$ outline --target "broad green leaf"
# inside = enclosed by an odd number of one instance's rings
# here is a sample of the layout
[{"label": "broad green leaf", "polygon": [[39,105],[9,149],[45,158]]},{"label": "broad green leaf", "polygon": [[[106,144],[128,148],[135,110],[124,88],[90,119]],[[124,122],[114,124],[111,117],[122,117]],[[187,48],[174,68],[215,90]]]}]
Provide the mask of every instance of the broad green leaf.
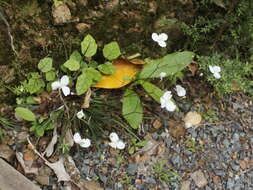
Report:
[{"label": "broad green leaf", "polygon": [[104,57],[108,59],[108,60],[112,60],[118,58],[121,54],[119,46],[117,42],[112,42],[110,43],[105,45],[103,49],[103,53]]},{"label": "broad green leaf", "polygon": [[86,74],[85,73],[81,74],[80,76],[78,76],[76,84],[76,89],[77,95],[79,95],[84,94],[87,90],[92,84],[92,79]]},{"label": "broad green leaf", "polygon": [[91,57],[96,54],[97,49],[97,45],[94,38],[90,35],[88,34],[83,40],[81,43],[81,51],[83,55],[87,57]]},{"label": "broad green leaf", "polygon": [[116,70],[113,64],[111,63],[113,62],[107,62],[98,66],[99,71],[103,73],[103,74],[110,75],[114,74],[116,71]]},{"label": "broad green leaf", "polygon": [[154,85],[146,81],[140,81],[140,83],[149,96],[151,96],[154,100],[160,104],[160,98],[164,93],[161,89]]},{"label": "broad green leaf", "polygon": [[52,68],[52,64],[53,62],[52,58],[48,57],[41,59],[38,64],[38,69],[42,72],[47,72],[51,70]]},{"label": "broad green leaf", "polygon": [[88,68],[84,70],[84,72],[87,76],[87,77],[91,79],[93,83],[100,81],[102,78],[102,76],[100,72],[93,68]]},{"label": "broad green leaf", "polygon": [[54,71],[48,71],[50,72],[46,72],[46,79],[47,81],[51,81],[55,80],[56,74]]},{"label": "broad green leaf", "polygon": [[25,85],[24,86],[27,91],[31,94],[37,93],[42,91],[45,86],[45,84],[43,80],[39,78],[30,78],[28,82],[23,84]]},{"label": "broad green leaf", "polygon": [[185,51],[183,52],[177,52],[170,54],[167,55],[159,59],[148,61],[150,62],[146,65],[144,67],[140,73],[139,75],[139,79],[156,78],[160,78],[160,74],[161,72],[165,72],[167,75],[171,75],[176,73],[182,70],[189,64],[190,64],[194,56],[194,54],[193,52]]},{"label": "broad green leaf", "polygon": [[15,114],[16,114],[23,119],[29,121],[36,121],[36,117],[33,112],[26,108],[21,107],[17,107],[16,109],[15,107]]},{"label": "broad green leaf", "polygon": [[69,59],[64,63],[64,66],[70,70],[71,71],[76,71],[80,69],[80,63],[82,59],[82,57],[78,51],[74,51],[71,55]]},{"label": "broad green leaf", "polygon": [[132,127],[135,129],[137,129],[142,122],[143,116],[143,110],[142,105],[140,99],[136,93],[132,90],[127,89],[124,94],[123,101],[122,111],[123,117],[127,120],[131,127]]}]

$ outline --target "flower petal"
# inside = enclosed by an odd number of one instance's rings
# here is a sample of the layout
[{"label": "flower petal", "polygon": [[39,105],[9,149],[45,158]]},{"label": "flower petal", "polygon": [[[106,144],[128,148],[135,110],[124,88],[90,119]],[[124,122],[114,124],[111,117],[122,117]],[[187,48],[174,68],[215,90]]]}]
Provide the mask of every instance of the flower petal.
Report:
[{"label": "flower petal", "polygon": [[184,88],[180,85],[176,85],[176,88],[175,89],[177,93],[177,95],[181,97],[186,95],[186,91],[185,88]]},{"label": "flower petal", "polygon": [[82,109],[81,111],[80,109],[79,113],[78,111],[76,115],[78,119],[82,119],[85,115]]},{"label": "flower petal", "polygon": [[163,95],[162,97],[166,100],[171,99],[172,98],[172,94],[171,91],[166,91]]},{"label": "flower petal", "polygon": [[67,86],[69,83],[69,77],[66,75],[62,76],[62,77],[60,81],[61,85],[63,86]]},{"label": "flower petal", "polygon": [[117,141],[113,142],[110,142],[109,144],[111,147],[116,149],[117,147]]},{"label": "flower petal", "polygon": [[221,72],[221,68],[219,66],[215,66],[214,65],[213,70],[216,74],[216,72]]},{"label": "flower petal", "polygon": [[73,137],[74,142],[79,144],[81,140],[81,137],[79,133],[75,133]]},{"label": "flower petal", "polygon": [[118,135],[114,132],[112,132],[109,136],[110,140],[113,142],[115,142],[119,140],[119,139]]},{"label": "flower petal", "polygon": [[64,86],[61,88],[64,95],[67,96],[70,94],[70,88],[66,86]]},{"label": "flower petal", "polygon": [[216,72],[213,74],[216,79],[222,78],[221,77],[221,76],[219,72]]},{"label": "flower petal", "polygon": [[212,65],[211,67],[209,64],[209,69],[211,73],[214,73],[214,69]]},{"label": "flower petal", "polygon": [[117,141],[117,148],[121,150],[125,148],[125,144],[122,140],[118,140],[120,141]]},{"label": "flower petal", "polygon": [[167,75],[166,72],[161,72],[160,74],[160,78],[161,80]]},{"label": "flower petal", "polygon": [[163,47],[167,47],[165,46],[167,45],[165,41],[161,41],[159,40],[158,42],[159,46]]},{"label": "flower petal", "polygon": [[59,89],[61,85],[59,81],[56,81],[51,84],[52,90],[54,90]]},{"label": "flower petal", "polygon": [[177,106],[173,103],[175,102],[169,101],[166,103],[166,110],[170,112],[171,112],[175,111],[176,107]]},{"label": "flower petal", "polygon": [[152,33],[152,39],[157,42],[159,39],[159,37],[157,33]]},{"label": "flower petal", "polygon": [[166,33],[162,33],[159,35],[159,39],[162,41],[166,41],[168,39],[168,35]]},{"label": "flower petal", "polygon": [[79,144],[80,144],[80,146],[84,148],[88,148],[91,144],[91,143],[90,139],[82,139]]}]

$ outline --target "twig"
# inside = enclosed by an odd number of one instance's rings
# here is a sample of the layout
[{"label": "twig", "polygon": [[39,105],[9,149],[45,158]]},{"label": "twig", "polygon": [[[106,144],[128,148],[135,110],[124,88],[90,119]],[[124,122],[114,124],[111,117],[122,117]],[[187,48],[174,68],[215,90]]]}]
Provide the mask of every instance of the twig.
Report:
[{"label": "twig", "polygon": [[8,22],[2,13],[0,9],[0,17],[4,22],[7,28],[8,35],[10,39],[10,44],[13,51],[15,55],[18,55],[17,51],[15,50],[14,43],[14,39],[11,33],[11,29],[9,23]]}]

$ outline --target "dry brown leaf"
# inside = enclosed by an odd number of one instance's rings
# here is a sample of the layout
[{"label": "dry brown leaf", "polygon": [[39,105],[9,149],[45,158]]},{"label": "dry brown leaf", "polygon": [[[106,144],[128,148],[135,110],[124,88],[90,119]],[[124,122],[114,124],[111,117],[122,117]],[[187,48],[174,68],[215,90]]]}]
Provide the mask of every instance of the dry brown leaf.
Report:
[{"label": "dry brown leaf", "polygon": [[173,137],[178,139],[179,137],[184,136],[186,132],[185,128],[182,124],[181,122],[173,121],[175,120],[171,120],[168,122],[169,126],[169,132],[172,137],[173,135]]},{"label": "dry brown leaf", "polygon": [[43,152],[43,156],[45,153],[47,157],[49,157],[53,154],[54,150],[54,145],[56,144],[58,136],[57,133],[57,128],[55,127],[53,132],[53,136],[44,153]]},{"label": "dry brown leaf", "polygon": [[74,144],[73,138],[73,134],[71,130],[72,129],[68,129],[66,132],[65,136],[63,140],[65,144],[68,144],[71,148]]},{"label": "dry brown leaf", "polygon": [[54,162],[56,163],[45,162],[54,172],[56,175],[59,183],[60,180],[61,181],[70,181],[70,179],[71,179],[69,175],[66,171],[63,162],[64,164],[64,160],[62,157],[58,160],[60,161]]},{"label": "dry brown leaf", "polygon": [[132,63],[125,59],[119,59],[112,62],[115,67],[115,71],[116,70],[115,74],[111,75],[103,75],[101,80],[93,86],[93,87],[109,89],[120,88],[130,83],[139,71],[140,71],[141,67],[137,65],[132,64]]},{"label": "dry brown leaf", "polygon": [[198,65],[196,63],[192,63],[188,65],[188,68],[191,72],[193,76],[195,75],[198,70]]},{"label": "dry brown leaf", "polygon": [[183,119],[185,123],[185,127],[188,128],[193,127],[191,126],[195,126],[201,123],[202,118],[200,114],[194,111],[195,112],[191,112],[191,111],[187,113],[184,119]]},{"label": "dry brown leaf", "polygon": [[84,102],[81,107],[85,109],[88,108],[89,108],[90,104],[90,102],[91,98],[90,100],[91,95],[91,91],[92,93],[91,88],[88,88],[88,89],[85,95]]},{"label": "dry brown leaf", "polygon": [[16,157],[23,169],[26,174],[36,174],[37,176],[38,172],[38,168],[36,168],[32,167],[32,162],[34,161],[24,161],[23,156],[24,155],[20,152],[16,152]]},{"label": "dry brown leaf", "polygon": [[12,158],[15,154],[15,152],[7,145],[2,144],[1,146],[0,144],[0,157],[3,158],[9,162],[10,162]]},{"label": "dry brown leaf", "polygon": [[157,119],[152,123],[154,124],[152,124],[155,129],[159,129],[162,125],[161,121]]},{"label": "dry brown leaf", "polygon": [[132,60],[128,60],[133,64],[138,65],[142,65],[146,64],[146,62],[142,60],[138,59],[130,59]]}]

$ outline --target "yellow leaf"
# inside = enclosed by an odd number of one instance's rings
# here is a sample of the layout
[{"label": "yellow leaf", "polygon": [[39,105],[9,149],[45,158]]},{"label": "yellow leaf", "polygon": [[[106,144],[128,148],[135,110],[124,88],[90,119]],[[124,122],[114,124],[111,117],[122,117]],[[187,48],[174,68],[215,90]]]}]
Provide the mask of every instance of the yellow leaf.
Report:
[{"label": "yellow leaf", "polygon": [[112,62],[115,67],[116,72],[112,75],[103,75],[101,80],[93,86],[93,87],[109,89],[120,88],[130,83],[139,71],[140,71],[141,67],[137,65],[132,64],[132,63],[125,59],[118,59]]},{"label": "yellow leaf", "polygon": [[142,60],[138,59],[130,59],[132,60],[128,60],[133,64],[138,65],[142,65],[146,64],[146,62]]}]

